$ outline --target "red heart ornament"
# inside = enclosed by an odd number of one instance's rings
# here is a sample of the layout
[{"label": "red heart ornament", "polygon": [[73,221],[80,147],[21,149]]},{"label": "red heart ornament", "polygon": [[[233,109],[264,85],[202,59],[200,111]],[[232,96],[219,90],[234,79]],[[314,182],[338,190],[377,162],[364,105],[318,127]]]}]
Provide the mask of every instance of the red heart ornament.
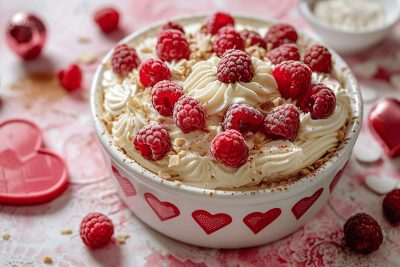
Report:
[{"label": "red heart ornament", "polygon": [[249,214],[243,218],[243,221],[249,228],[255,234],[256,234],[262,230],[267,226],[270,224],[279,217],[281,213],[281,209],[277,208],[274,208],[264,213],[258,212],[256,212]]},{"label": "red heart ornament", "polygon": [[383,148],[386,153],[391,157],[400,156],[400,101],[393,99],[382,99],[376,103],[369,113],[368,122],[373,134]]},{"label": "red heart ornament", "polygon": [[0,123],[0,160],[0,204],[25,205],[37,204],[52,200],[63,192],[67,187],[67,170],[64,161],[58,156],[51,152],[41,148],[42,144],[42,134],[38,127],[34,124],[28,121],[20,119],[13,119]]},{"label": "red heart ornament", "polygon": [[165,202],[161,201],[156,197],[150,193],[145,193],[144,196],[149,205],[162,222],[163,221],[171,219],[180,215],[180,212],[178,208],[173,204],[169,202]]},{"label": "red heart ornament", "polygon": [[298,220],[302,217],[307,210],[312,206],[321,195],[323,191],[323,188],[319,188],[312,196],[308,197],[306,197],[300,200],[293,206],[291,210],[293,214],[296,218]]},{"label": "red heart ornament", "polygon": [[129,179],[121,175],[118,171],[114,166],[112,166],[112,170],[119,184],[127,197],[135,196],[137,194],[134,186],[129,180]]},{"label": "red heart ornament", "polygon": [[329,186],[330,192],[331,194],[333,190],[336,186],[342,176],[343,173],[348,163],[348,161],[347,161],[343,168],[337,173],[332,181]]},{"label": "red heart ornament", "polygon": [[208,235],[228,225],[232,222],[232,218],[228,214],[222,213],[215,214],[213,215],[208,212],[204,210],[197,210],[192,213],[192,216],[194,219],[199,225],[206,233]]}]

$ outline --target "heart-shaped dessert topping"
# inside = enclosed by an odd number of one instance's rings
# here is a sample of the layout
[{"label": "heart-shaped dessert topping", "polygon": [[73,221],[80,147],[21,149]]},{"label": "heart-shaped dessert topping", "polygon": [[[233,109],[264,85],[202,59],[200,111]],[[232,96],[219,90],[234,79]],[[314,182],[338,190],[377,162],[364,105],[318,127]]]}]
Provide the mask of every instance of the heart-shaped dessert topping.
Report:
[{"label": "heart-shaped dessert topping", "polygon": [[52,200],[63,192],[67,186],[67,170],[64,161],[57,155],[41,148],[42,144],[42,134],[38,127],[32,123],[28,121],[20,119],[13,119],[0,123],[0,160],[0,204],[25,205],[37,204]]},{"label": "heart-shaped dessert topping", "polygon": [[369,114],[369,125],[374,135],[385,151],[390,157],[394,157],[400,155],[400,101],[393,99],[382,99],[372,108]]}]

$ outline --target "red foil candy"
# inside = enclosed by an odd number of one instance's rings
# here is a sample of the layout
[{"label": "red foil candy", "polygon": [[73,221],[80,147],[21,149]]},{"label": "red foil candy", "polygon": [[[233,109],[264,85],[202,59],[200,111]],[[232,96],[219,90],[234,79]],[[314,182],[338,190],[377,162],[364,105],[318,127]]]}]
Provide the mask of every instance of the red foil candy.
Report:
[{"label": "red foil candy", "polygon": [[39,18],[32,14],[24,12],[18,12],[11,18],[7,27],[6,38],[8,44],[11,49],[17,54],[24,59],[27,60],[33,59],[40,55],[41,52],[46,40],[46,29],[44,24]]},{"label": "red foil candy", "polygon": [[395,157],[400,155],[400,101],[395,99],[382,99],[376,103],[370,112],[368,119],[369,121],[369,125],[374,135],[383,148],[386,153],[391,157]]}]

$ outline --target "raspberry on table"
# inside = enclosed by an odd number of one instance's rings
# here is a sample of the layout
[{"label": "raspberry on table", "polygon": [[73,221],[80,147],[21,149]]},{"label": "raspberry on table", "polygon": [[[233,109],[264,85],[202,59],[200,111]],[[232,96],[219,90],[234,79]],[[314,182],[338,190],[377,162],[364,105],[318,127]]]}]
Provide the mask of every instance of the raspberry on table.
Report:
[{"label": "raspberry on table", "polygon": [[271,61],[272,63],[276,65],[284,61],[294,60],[295,61],[299,61],[300,59],[300,54],[297,47],[295,45],[291,44],[284,44],[280,46],[275,48],[269,52],[268,51],[267,56]]},{"label": "raspberry on table", "polygon": [[185,34],[184,28],[178,23],[173,22],[169,21],[167,23],[163,25],[161,31],[172,29],[174,29],[180,31],[184,34]]},{"label": "raspberry on table", "polygon": [[163,158],[167,154],[171,147],[171,143],[169,135],[165,126],[160,124],[152,124],[142,128],[138,132],[133,140],[133,146],[145,159],[153,161],[159,160]]},{"label": "raspberry on table", "polygon": [[157,42],[156,47],[157,56],[161,59],[165,61],[170,62],[174,60],[178,61],[182,59],[188,59],[191,51],[189,46],[189,42],[187,40],[185,36],[181,31],[173,29],[167,29],[169,30],[164,30],[160,32]]},{"label": "raspberry on table", "polygon": [[183,90],[181,86],[174,82],[165,80],[157,83],[152,89],[152,102],[153,106],[159,114],[164,116],[168,116],[172,115],[173,109],[175,104],[183,94]]},{"label": "raspberry on table", "polygon": [[213,140],[210,148],[210,152],[216,160],[227,166],[237,168],[243,165],[247,161],[249,153],[249,149],[244,138],[241,133],[233,129],[229,129],[225,131],[218,134]]},{"label": "raspberry on table", "polygon": [[285,105],[278,106],[272,109],[266,116],[263,123],[264,129],[265,134],[270,137],[274,139],[283,139],[291,141],[294,141],[297,135],[300,125],[300,113],[298,109],[295,105],[291,104],[283,104]]},{"label": "raspberry on table", "polygon": [[282,23],[278,23],[273,25],[268,29],[268,31],[264,38],[267,45],[268,50],[275,48],[283,44],[288,43],[296,43],[298,38],[298,35],[294,27],[288,24]]},{"label": "raspberry on table", "polygon": [[170,80],[171,78],[171,73],[168,67],[165,63],[158,59],[148,59],[144,61],[140,64],[139,71],[139,76],[141,84],[146,87],[150,86],[154,86],[157,82],[164,80]]},{"label": "raspberry on table", "polygon": [[140,60],[135,49],[125,44],[121,44],[117,46],[114,49],[111,60],[112,68],[114,73],[119,74],[125,74],[131,71],[136,68],[140,65]]},{"label": "raspberry on table", "polygon": [[197,130],[203,129],[205,125],[205,112],[200,103],[195,99],[189,96],[183,95],[175,104],[173,111],[173,118],[176,125],[181,129],[183,133],[188,133]]},{"label": "raspberry on table", "polygon": [[328,87],[323,84],[317,84],[311,86],[310,91],[309,102],[308,106],[312,119],[323,119],[329,117],[334,112],[336,105],[336,97],[333,91]]},{"label": "raspberry on table", "polygon": [[99,213],[91,213],[86,215],[82,221],[80,225],[80,235],[85,245],[92,249],[95,249],[103,247],[109,243],[114,232],[114,227],[112,221],[108,217],[103,214]]},{"label": "raspberry on table", "polygon": [[217,56],[222,56],[225,52],[226,51],[232,49],[240,50],[244,50],[244,42],[239,33],[238,34],[232,26],[225,26],[219,30],[215,37],[215,39],[213,43],[213,49],[215,53],[216,51]]},{"label": "raspberry on table", "polygon": [[344,226],[344,232],[346,244],[352,251],[359,253],[367,254],[372,252],[378,250],[383,241],[383,237],[381,228],[377,221],[373,218],[367,214],[363,213],[358,213],[347,220]]},{"label": "raspberry on table", "polygon": [[312,72],[308,66],[302,62],[298,61],[291,61],[285,61],[277,65],[276,66],[273,72],[273,75],[278,85],[279,91],[282,97],[286,99],[290,98],[294,98],[298,95],[304,90],[311,84],[311,80]]},{"label": "raspberry on table", "polygon": [[104,33],[109,33],[114,31],[118,29],[119,21],[120,16],[118,11],[113,8],[109,7],[110,8],[104,8],[97,11],[94,16],[94,20],[96,23]]},{"label": "raspberry on table", "polygon": [[312,71],[326,73],[330,73],[332,70],[332,58],[330,53],[328,49],[325,47],[321,45],[313,45],[306,50],[303,62],[308,65]]},{"label": "raspberry on table", "polygon": [[236,130],[245,135],[249,132],[253,132],[254,133],[261,129],[263,124],[264,118],[260,111],[249,105],[245,104],[234,104],[229,107],[224,116],[223,125],[225,130],[232,129]]},{"label": "raspberry on table", "polygon": [[227,25],[234,26],[235,22],[233,17],[230,14],[222,12],[217,12],[207,18],[205,24],[207,32],[213,35],[217,33],[219,29]]},{"label": "raspberry on table", "polygon": [[391,223],[397,226],[400,222],[400,189],[395,189],[388,193],[385,197],[383,201],[383,209],[385,216],[389,221]]},{"label": "raspberry on table", "polygon": [[82,78],[82,72],[79,66],[75,64],[71,64],[68,68],[59,71],[57,75],[59,81],[63,88],[69,91],[74,91],[81,88]]},{"label": "raspberry on table", "polygon": [[258,46],[262,48],[266,49],[266,44],[264,40],[257,31],[249,30],[246,29],[240,32],[240,34],[241,38],[243,39],[246,46]]},{"label": "raspberry on table", "polygon": [[230,83],[243,82],[247,83],[250,82],[254,75],[254,69],[251,58],[246,52],[240,50],[236,50],[232,49],[233,50],[228,50],[223,54],[219,63],[217,67],[217,79],[224,83]]}]

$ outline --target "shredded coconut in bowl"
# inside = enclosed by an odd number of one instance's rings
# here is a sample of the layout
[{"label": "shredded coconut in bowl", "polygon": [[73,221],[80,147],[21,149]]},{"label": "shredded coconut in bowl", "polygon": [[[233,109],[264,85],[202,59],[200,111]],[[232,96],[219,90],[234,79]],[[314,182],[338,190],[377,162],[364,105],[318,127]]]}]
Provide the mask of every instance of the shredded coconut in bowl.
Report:
[{"label": "shredded coconut in bowl", "polygon": [[385,23],[385,13],[382,5],[379,0],[325,0],[316,2],[313,10],[316,17],[332,26],[334,28],[349,31],[360,31],[376,29],[382,27]]}]

